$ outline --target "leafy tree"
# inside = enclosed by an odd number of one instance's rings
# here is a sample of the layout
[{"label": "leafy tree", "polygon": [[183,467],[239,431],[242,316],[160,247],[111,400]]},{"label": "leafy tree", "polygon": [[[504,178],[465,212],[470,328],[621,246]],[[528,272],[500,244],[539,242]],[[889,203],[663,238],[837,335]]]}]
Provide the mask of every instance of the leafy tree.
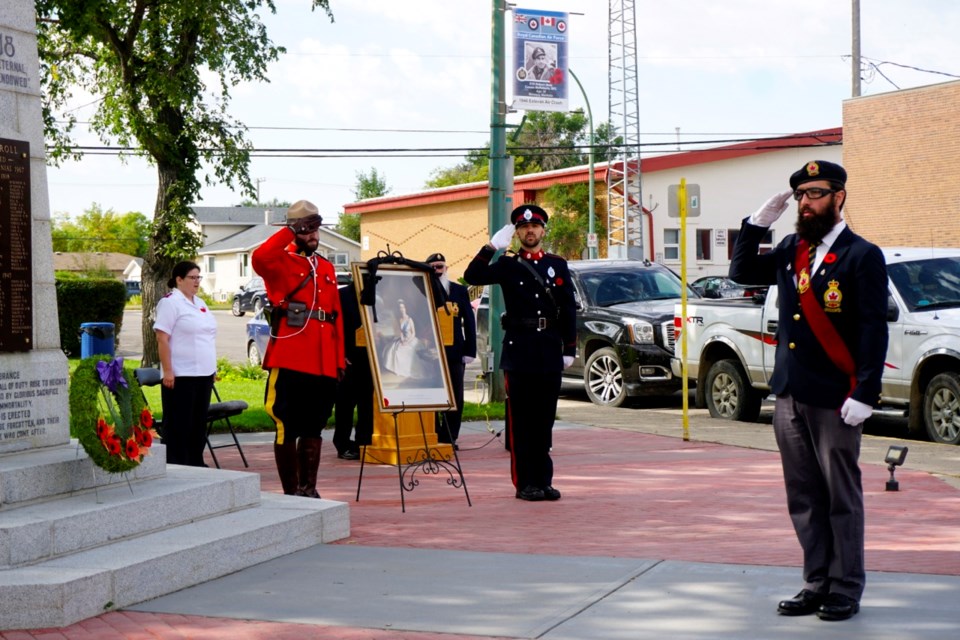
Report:
[{"label": "leafy tree", "polygon": [[111,208],[104,212],[100,204],[94,203],[74,220],[64,213],[58,213],[53,216],[52,227],[53,250],[61,252],[114,252],[123,253],[142,258],[146,256],[151,225],[149,218],[138,212],[131,212],[124,214],[117,214]]},{"label": "leafy tree", "polygon": [[[514,174],[521,175],[584,165],[588,163],[590,142],[589,121],[581,109],[571,112],[544,112],[536,111],[528,113],[519,130],[507,142],[507,151],[514,159]],[[464,162],[450,168],[439,168],[433,171],[425,186],[433,188],[488,180],[489,171],[489,143],[481,150],[473,150],[468,153]],[[614,127],[608,123],[603,123],[594,130],[594,158],[597,163],[612,159],[616,153],[616,145],[622,144],[622,138],[617,136]]]},{"label": "leafy tree", "polygon": [[[357,181],[354,188],[354,195],[357,200],[380,197],[388,194],[392,190],[387,185],[385,177],[379,174],[376,168],[371,168],[370,173],[356,172]],[[360,238],[360,215],[347,215],[341,212],[334,230],[341,235],[359,242]]]},{"label": "leafy tree", "polygon": [[[569,259],[583,259],[587,246],[587,237],[589,230],[589,184],[574,184],[572,185],[553,185],[544,192],[544,201],[553,212],[550,218],[544,243],[551,251]],[[605,216],[597,215],[595,222],[595,232],[599,237],[606,234]],[[595,201],[595,212],[599,210]]]},{"label": "leafy tree", "polygon": [[[159,362],[152,326],[154,305],[165,292],[165,282],[177,261],[194,256],[202,241],[191,225],[190,205],[197,201],[204,168],[206,183],[239,184],[248,195],[256,194],[248,172],[250,145],[241,124],[227,114],[231,87],[246,81],[266,81],[267,65],[285,51],[271,42],[259,14],[264,9],[275,12],[274,0],[36,0],[44,119],[51,162],[78,157],[69,140],[75,117],[58,122],[56,114],[66,106],[76,86],[101,98],[89,125],[105,141],[135,148],[157,166],[158,190],[148,251],[143,266],[143,364]],[[322,7],[332,20],[328,0],[312,0],[313,8]],[[220,81],[215,87],[206,84],[206,73]]]},{"label": "leafy tree", "polygon": [[250,198],[242,200],[239,206],[246,207],[259,207],[267,209],[271,209],[277,211],[286,210],[292,203],[289,201],[282,201],[275,197],[275,198],[265,202],[258,202],[255,200]]}]

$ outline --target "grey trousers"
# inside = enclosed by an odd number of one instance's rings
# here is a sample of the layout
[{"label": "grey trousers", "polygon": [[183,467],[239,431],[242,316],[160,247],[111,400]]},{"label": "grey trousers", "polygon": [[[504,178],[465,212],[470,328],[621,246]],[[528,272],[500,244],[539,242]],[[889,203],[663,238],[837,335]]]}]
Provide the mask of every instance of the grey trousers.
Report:
[{"label": "grey trousers", "polygon": [[831,410],[795,402],[790,395],[777,396],[773,425],[781,456],[789,513],[804,555],[803,575],[805,588],[820,593],[838,593],[860,600],[865,586],[864,542],[864,507],[859,458],[862,427],[850,427],[840,418],[838,410]]}]

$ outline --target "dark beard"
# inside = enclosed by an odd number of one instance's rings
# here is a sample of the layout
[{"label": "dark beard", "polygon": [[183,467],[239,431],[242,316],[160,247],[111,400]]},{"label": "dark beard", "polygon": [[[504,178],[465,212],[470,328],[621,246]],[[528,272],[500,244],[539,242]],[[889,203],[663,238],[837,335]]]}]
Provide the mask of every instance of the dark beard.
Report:
[{"label": "dark beard", "polygon": [[819,244],[828,232],[832,230],[836,223],[835,214],[831,214],[815,215],[808,218],[799,213],[795,227],[798,235],[809,243],[814,244]]}]

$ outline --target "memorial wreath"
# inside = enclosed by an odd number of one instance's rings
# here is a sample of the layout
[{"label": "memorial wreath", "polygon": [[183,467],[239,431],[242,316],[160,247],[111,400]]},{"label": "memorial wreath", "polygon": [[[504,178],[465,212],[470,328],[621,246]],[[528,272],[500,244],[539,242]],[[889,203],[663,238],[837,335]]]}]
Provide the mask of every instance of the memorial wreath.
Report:
[{"label": "memorial wreath", "polygon": [[95,356],[81,360],[71,377],[69,395],[71,435],[77,438],[93,462],[107,472],[122,473],[136,468],[149,451],[157,434],[153,427],[153,417],[146,404],[139,386],[133,374],[123,368],[123,359],[106,356]]}]

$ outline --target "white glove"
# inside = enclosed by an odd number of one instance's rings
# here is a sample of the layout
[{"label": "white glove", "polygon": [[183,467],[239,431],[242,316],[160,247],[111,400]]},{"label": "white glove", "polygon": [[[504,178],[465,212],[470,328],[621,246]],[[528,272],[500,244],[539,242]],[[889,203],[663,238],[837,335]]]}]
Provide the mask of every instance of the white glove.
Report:
[{"label": "white glove", "polygon": [[873,410],[871,406],[851,398],[847,398],[841,408],[840,415],[843,420],[846,424],[854,427],[858,426],[871,416]]},{"label": "white glove", "polygon": [[471,363],[476,359],[475,357],[467,356],[462,356],[462,363],[466,365]]},{"label": "white glove", "polygon": [[572,356],[568,356],[564,355],[566,356],[562,356],[563,360],[563,367],[564,369],[568,368],[572,365],[574,361],[574,357]]},{"label": "white glove", "polygon": [[511,224],[507,224],[493,235],[490,241],[490,245],[499,250],[507,248],[510,244],[515,234],[515,227]]},{"label": "white glove", "polygon": [[768,227],[778,220],[788,207],[788,202],[794,192],[790,190],[773,196],[757,211],[750,216],[749,222],[755,226]]}]

